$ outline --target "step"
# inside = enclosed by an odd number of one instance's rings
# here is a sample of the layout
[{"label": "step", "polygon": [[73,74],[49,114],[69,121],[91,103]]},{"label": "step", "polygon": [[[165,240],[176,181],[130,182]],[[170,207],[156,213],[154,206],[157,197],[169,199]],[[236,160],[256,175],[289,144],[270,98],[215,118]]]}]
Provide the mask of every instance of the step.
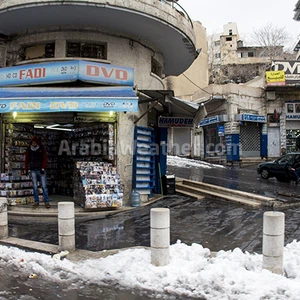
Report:
[{"label": "step", "polygon": [[[258,207],[264,204],[263,202],[260,202],[246,198],[244,198],[240,196],[232,194],[233,195],[227,195],[216,191],[201,189],[203,188],[199,188],[182,184],[180,184],[180,183],[176,185],[176,192],[186,191],[187,192],[194,194],[198,194],[216,198],[218,199],[227,200],[229,201],[247,205],[254,207]],[[220,188],[216,186],[216,189]]]},{"label": "step", "polygon": [[203,200],[205,197],[202,195],[197,194],[183,190],[184,189],[178,189],[177,185],[176,188],[176,192],[177,192],[184,195],[189,197],[196,198],[198,200]]},{"label": "step", "polygon": [[267,197],[250,193],[237,190],[230,189],[219,186],[214,185],[201,182],[194,181],[188,180],[183,180],[182,183],[184,185],[191,186],[208,191],[210,191],[215,192],[216,190],[224,195],[228,195],[230,196],[235,195],[235,196],[247,199],[253,200],[258,202],[262,202],[263,204],[268,206],[272,206],[272,204],[271,203],[276,201],[276,199],[275,198]]}]

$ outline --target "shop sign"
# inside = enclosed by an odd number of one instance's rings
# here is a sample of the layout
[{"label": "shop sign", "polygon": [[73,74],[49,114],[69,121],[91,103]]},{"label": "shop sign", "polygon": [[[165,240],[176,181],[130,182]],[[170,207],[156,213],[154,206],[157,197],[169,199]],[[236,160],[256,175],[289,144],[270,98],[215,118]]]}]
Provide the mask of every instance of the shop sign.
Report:
[{"label": "shop sign", "polygon": [[266,116],[263,116],[251,114],[243,114],[239,115],[236,115],[236,120],[239,121],[256,122],[262,123],[266,123]]},{"label": "shop sign", "polygon": [[218,136],[221,137],[225,136],[225,126],[223,125],[219,125],[218,128]]},{"label": "shop sign", "polygon": [[193,127],[193,123],[194,119],[189,117],[166,117],[160,116],[158,122],[158,127]]},{"label": "shop sign", "polygon": [[212,117],[203,119],[202,122],[201,120],[199,125],[201,126],[205,126],[216,123],[220,122],[220,116],[219,115]]},{"label": "shop sign", "polygon": [[276,61],[272,63],[272,67],[273,71],[282,71],[286,74],[285,75],[286,84],[299,84],[300,82],[300,61]]},{"label": "shop sign", "polygon": [[300,120],[300,114],[286,114],[286,119],[289,120]]},{"label": "shop sign", "polygon": [[44,83],[71,82],[79,80],[89,82],[112,85],[125,85],[134,86],[134,72],[132,68],[121,67],[112,65],[83,61],[63,61],[61,62],[52,62],[40,64],[32,64],[0,69],[0,86],[15,86],[36,85]]},{"label": "shop sign", "polygon": [[104,99],[86,98],[74,98],[70,99],[66,98],[60,98],[46,99],[24,100],[20,101],[12,100],[5,100],[5,103],[0,103],[0,113],[15,112],[67,112],[65,111],[74,112],[98,112],[113,111],[118,112],[122,111],[131,112],[138,112],[138,101],[129,99],[123,100]]},{"label": "shop sign", "polygon": [[286,84],[285,73],[284,71],[267,71],[266,74],[266,82],[268,86],[281,86]]}]

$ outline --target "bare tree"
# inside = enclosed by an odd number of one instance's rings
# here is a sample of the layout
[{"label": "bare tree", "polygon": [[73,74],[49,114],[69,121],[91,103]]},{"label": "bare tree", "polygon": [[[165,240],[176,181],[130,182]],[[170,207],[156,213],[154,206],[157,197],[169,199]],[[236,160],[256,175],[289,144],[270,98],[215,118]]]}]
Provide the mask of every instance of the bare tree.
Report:
[{"label": "bare tree", "polygon": [[290,34],[286,30],[284,27],[278,27],[271,23],[264,26],[254,30],[253,34],[251,36],[253,44],[263,47],[265,51],[264,51],[263,55],[271,58],[272,59],[276,57],[282,57],[283,53],[283,48],[291,38]]}]

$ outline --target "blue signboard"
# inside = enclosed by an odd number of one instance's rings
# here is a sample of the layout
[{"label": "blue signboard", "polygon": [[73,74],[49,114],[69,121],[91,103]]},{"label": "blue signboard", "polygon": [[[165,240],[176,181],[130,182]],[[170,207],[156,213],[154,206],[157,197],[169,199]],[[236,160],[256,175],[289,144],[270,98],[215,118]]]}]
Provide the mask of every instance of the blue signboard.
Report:
[{"label": "blue signboard", "polygon": [[266,121],[266,116],[262,116],[251,114],[242,114],[242,121],[254,122],[258,122],[265,123]]},{"label": "blue signboard", "polygon": [[106,87],[102,88],[78,88],[74,89],[52,88],[0,88],[0,113],[15,112],[60,112],[58,111],[86,112],[115,111],[138,112],[138,99],[131,87]]},{"label": "blue signboard", "polygon": [[71,82],[79,80],[96,83],[111,85],[121,85],[134,86],[134,72],[133,68],[123,67],[100,63],[74,60],[74,61],[51,62],[38,64],[31,64],[0,69],[0,86],[17,86],[36,85],[46,83],[67,82]]},{"label": "blue signboard", "polygon": [[239,138],[240,138],[239,134],[233,134],[229,135],[226,135],[225,140],[226,138],[226,157],[227,161],[239,161],[240,158],[239,153]]},{"label": "blue signboard", "polygon": [[108,98],[102,98],[100,99],[87,97],[85,98],[78,98],[74,97],[72,98],[52,98],[44,99],[46,98],[27,100],[18,101],[12,100],[6,100],[5,103],[0,103],[0,113],[15,112],[60,112],[64,111],[75,112],[94,112],[113,111],[118,112],[122,111],[131,112],[138,112],[138,101],[134,100],[127,99],[121,101]]},{"label": "blue signboard", "polygon": [[218,115],[219,116],[209,117],[211,118],[206,118],[199,122],[201,123],[198,125],[203,126],[209,125],[211,124],[220,122],[220,116]]},{"label": "blue signboard", "polygon": [[219,125],[218,128],[218,136],[221,137],[225,136],[225,126],[223,125]]}]

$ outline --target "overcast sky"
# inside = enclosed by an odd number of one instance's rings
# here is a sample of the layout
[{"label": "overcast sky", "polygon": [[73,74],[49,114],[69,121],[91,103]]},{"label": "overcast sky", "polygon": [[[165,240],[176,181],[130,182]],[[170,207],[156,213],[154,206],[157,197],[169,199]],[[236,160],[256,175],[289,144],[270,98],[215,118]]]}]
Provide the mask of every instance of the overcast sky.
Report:
[{"label": "overcast sky", "polygon": [[186,11],[193,21],[200,21],[207,30],[207,34],[222,32],[223,25],[232,22],[236,22],[240,36],[246,41],[251,40],[250,37],[254,30],[262,27],[270,23],[275,25],[280,28],[285,28],[293,38],[291,42],[293,47],[296,43],[297,37],[300,38],[300,21],[293,20],[295,7],[298,0],[288,0],[282,1],[278,0],[274,1],[266,0],[252,0],[247,2],[239,0],[207,0],[203,1],[199,0],[179,0],[178,2]]}]

